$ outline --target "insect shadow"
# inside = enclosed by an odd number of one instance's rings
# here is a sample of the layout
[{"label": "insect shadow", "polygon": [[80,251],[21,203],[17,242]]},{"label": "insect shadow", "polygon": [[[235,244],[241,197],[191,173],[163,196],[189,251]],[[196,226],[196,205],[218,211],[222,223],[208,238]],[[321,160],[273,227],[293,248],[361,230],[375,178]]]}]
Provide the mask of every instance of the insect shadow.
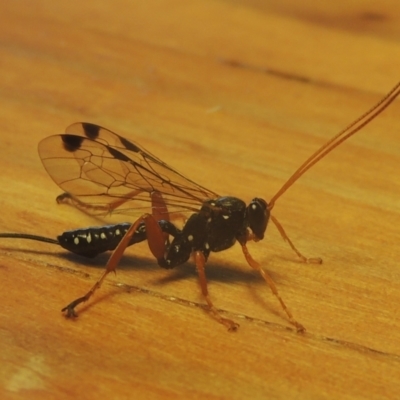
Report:
[{"label": "insect shadow", "polygon": [[[155,272],[160,271],[156,279],[158,283],[162,284],[192,278],[197,278],[197,274],[195,266],[188,262],[166,272],[156,264],[152,258],[129,254],[128,250],[119,262],[118,269],[122,271],[144,271],[152,274]],[[212,281],[233,283],[238,282],[248,284],[263,284],[263,280],[254,270],[243,269],[237,268],[236,264],[230,262],[225,260],[221,261],[215,259],[208,263],[207,275]],[[20,253],[54,256],[72,263],[96,269],[103,269],[109,258],[109,254],[105,253],[99,254],[95,257],[91,258],[87,258],[70,252],[60,251],[55,252],[51,251],[19,248],[17,249],[3,246],[3,249]],[[271,261],[275,258],[287,261],[296,262],[301,262],[293,259],[274,255],[270,257],[267,261]],[[279,281],[280,273],[270,272],[275,280]]]}]

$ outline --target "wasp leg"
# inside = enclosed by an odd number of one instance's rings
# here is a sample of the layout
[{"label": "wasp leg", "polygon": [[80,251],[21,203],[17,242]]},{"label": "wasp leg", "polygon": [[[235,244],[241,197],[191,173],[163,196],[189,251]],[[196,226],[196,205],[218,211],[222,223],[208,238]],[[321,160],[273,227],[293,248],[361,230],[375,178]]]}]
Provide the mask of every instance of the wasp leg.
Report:
[{"label": "wasp leg", "polygon": [[[150,222],[146,226],[153,233],[148,232],[148,242],[153,254],[157,259],[159,265],[163,268],[170,269],[187,261],[192,253],[199,277],[199,281],[202,293],[206,301],[211,314],[219,322],[227,327],[231,331],[235,331],[239,325],[233,321],[222,317],[211,301],[207,287],[207,282],[205,274],[205,268],[206,260],[210,252],[210,250],[205,241],[206,235],[206,229],[207,218],[199,214],[193,214],[186,223],[182,231],[177,230],[170,222],[165,221],[162,225],[155,223],[150,227]],[[153,245],[152,242],[156,243],[156,237],[163,235],[160,230],[169,232],[174,238],[169,247],[161,247],[161,239],[158,246]]]},{"label": "wasp leg", "polygon": [[282,237],[284,241],[286,241],[292,249],[298,256],[303,262],[308,263],[320,264],[324,261],[322,259],[318,257],[314,258],[308,258],[302,255],[294,245],[290,239],[287,235],[283,227],[279,222],[274,216],[270,215],[270,217],[273,223],[274,223]]},{"label": "wasp leg", "polygon": [[78,198],[70,193],[66,192],[62,193],[61,195],[57,196],[56,201],[59,204],[66,204],[76,208],[85,213],[89,215],[100,216],[104,216],[112,213],[115,209],[133,198],[139,194],[143,192],[143,190],[135,190],[125,195],[123,198],[106,205],[94,205],[83,202]]},{"label": "wasp leg", "polygon": [[[118,264],[126,248],[129,244],[139,225],[143,223],[145,224],[146,233],[150,250],[157,260],[164,258],[165,249],[169,244],[169,234],[179,232],[174,226],[168,222],[169,216],[166,204],[161,194],[157,192],[154,192],[150,195],[152,203],[152,209],[153,215],[145,214],[136,221],[128,230],[111,255],[107,263],[105,271],[101,277],[89,291],[83,296],[75,300],[61,310],[66,313],[66,317],[76,317],[75,307],[80,304],[89,300],[96,290],[100,288],[103,281],[110,272],[115,272]],[[163,218],[164,222],[160,224],[167,229],[164,233],[156,218]],[[65,198],[74,199],[67,194],[64,194]],[[77,206],[77,202],[73,205]]]},{"label": "wasp leg", "polygon": [[132,238],[141,224],[145,224],[145,229],[150,250],[157,260],[164,259],[164,254],[166,246],[165,234],[178,235],[180,232],[175,226],[167,221],[157,221],[151,214],[145,214],[131,225],[111,255],[106,265],[106,269],[100,278],[90,290],[83,296],[75,300],[61,310],[66,313],[66,317],[76,317],[75,307],[80,304],[89,300],[96,290],[100,288],[103,281],[110,272],[115,272],[118,264],[127,246],[131,244]]},{"label": "wasp leg", "polygon": [[96,290],[100,288],[103,282],[107,275],[111,272],[115,272],[117,267],[118,263],[122,257],[125,250],[129,243],[137,228],[141,223],[146,222],[146,218],[150,215],[146,214],[138,219],[128,230],[111,255],[106,265],[106,269],[100,278],[89,291],[83,296],[75,300],[61,310],[62,312],[66,312],[66,317],[76,317],[75,307],[80,304],[89,300]]},{"label": "wasp leg", "polygon": [[248,250],[246,245],[242,243],[241,247],[246,260],[251,267],[259,272],[269,286],[272,292],[277,298],[281,305],[283,309],[286,313],[291,324],[295,326],[298,332],[303,332],[306,330],[303,325],[296,321],[284,302],[279,293],[274,282],[267,272],[263,269],[262,269],[260,264],[253,259]]},{"label": "wasp leg", "polygon": [[216,308],[213,304],[211,300],[208,292],[207,283],[205,272],[205,266],[206,260],[204,254],[200,251],[194,251],[194,258],[199,278],[199,281],[202,293],[206,301],[210,311],[213,317],[219,322],[227,327],[229,331],[236,331],[239,325],[233,321],[222,317]]}]

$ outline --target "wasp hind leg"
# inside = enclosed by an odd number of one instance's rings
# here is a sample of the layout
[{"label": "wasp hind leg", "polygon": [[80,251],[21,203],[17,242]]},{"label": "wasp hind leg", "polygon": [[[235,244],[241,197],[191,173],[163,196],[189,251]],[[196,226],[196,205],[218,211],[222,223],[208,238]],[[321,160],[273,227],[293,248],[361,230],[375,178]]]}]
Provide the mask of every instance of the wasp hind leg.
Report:
[{"label": "wasp hind leg", "polygon": [[61,311],[66,313],[66,317],[76,317],[77,315],[75,309],[75,307],[82,303],[87,301],[90,299],[97,289],[99,289],[107,275],[111,272],[115,273],[117,265],[122,257],[124,252],[126,248],[129,244],[132,237],[135,233],[139,225],[144,222],[146,223],[147,218],[152,216],[146,214],[138,219],[128,230],[113,252],[108,261],[104,272],[100,278],[87,293],[83,296],[75,300],[61,310]]},{"label": "wasp hind leg", "polygon": [[[152,210],[152,214],[143,214],[128,230],[111,255],[106,265],[106,269],[100,278],[85,295],[75,300],[60,311],[65,312],[67,317],[77,317],[75,307],[84,302],[88,301],[92,296],[96,290],[100,288],[104,280],[110,272],[115,272],[118,264],[126,248],[129,244],[132,238],[140,224],[144,223],[146,231],[146,236],[150,250],[158,260],[164,257],[165,249],[168,245],[169,241],[169,234],[177,234],[178,230],[170,223],[168,222],[169,218],[167,207],[161,195],[157,192],[151,193]],[[159,219],[163,217],[162,223],[159,223]]]}]

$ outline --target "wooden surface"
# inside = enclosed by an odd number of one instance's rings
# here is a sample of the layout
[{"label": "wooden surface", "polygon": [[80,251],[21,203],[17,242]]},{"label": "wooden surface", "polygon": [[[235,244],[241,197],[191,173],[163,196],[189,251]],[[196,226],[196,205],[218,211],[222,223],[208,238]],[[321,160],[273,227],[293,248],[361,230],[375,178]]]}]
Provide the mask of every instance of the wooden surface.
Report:
[{"label": "wooden surface", "polygon": [[[128,250],[117,275],[109,278],[94,300],[81,308],[79,318],[73,321],[62,317],[60,308],[87,291],[101,273],[107,256],[89,261],[69,255],[50,244],[4,239],[0,241],[0,276],[2,299],[0,310],[0,398],[5,399],[162,399],[166,398],[225,399],[368,399],[397,398],[400,387],[400,268],[399,264],[400,220],[400,103],[399,99],[379,119],[336,150],[307,174],[277,202],[274,212],[294,242],[307,255],[324,257],[322,266],[301,264],[271,225],[263,242],[248,245],[253,255],[269,270],[292,313],[308,328],[304,335],[296,333],[261,278],[249,270],[238,247],[211,256],[207,268],[210,292],[216,306],[241,325],[237,333],[229,333],[204,311],[193,265],[189,263],[172,271],[161,270],[150,256],[145,243]],[[370,107],[400,79],[400,4],[395,0],[378,3],[369,0],[324,2],[287,0],[282,2],[252,1],[82,1],[57,2],[42,0],[36,2],[3,0],[0,15],[0,55],[1,201],[0,230],[4,232],[27,232],[53,237],[66,230],[100,223],[68,207],[56,206],[55,197],[61,192],[45,173],[36,150],[39,140],[60,132],[73,121],[88,121],[103,125],[137,142],[192,179],[218,193],[234,195],[248,201],[257,196],[270,199],[299,164],[330,137]]]}]

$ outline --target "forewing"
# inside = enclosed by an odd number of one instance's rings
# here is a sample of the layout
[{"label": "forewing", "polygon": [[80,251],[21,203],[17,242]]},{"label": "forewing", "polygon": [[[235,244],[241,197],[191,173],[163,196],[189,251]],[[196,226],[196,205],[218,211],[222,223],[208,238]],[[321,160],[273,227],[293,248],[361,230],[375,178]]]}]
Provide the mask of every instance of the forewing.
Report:
[{"label": "forewing", "polygon": [[89,214],[97,215],[112,212],[127,213],[132,214],[136,213],[150,212],[150,192],[161,192],[171,214],[174,212],[197,211],[204,200],[218,197],[216,194],[191,181],[139,146],[116,134],[106,129],[93,124],[85,123],[76,123],[66,129],[66,134],[48,137],[39,143],[39,154],[46,170],[58,186],[81,203]]}]

